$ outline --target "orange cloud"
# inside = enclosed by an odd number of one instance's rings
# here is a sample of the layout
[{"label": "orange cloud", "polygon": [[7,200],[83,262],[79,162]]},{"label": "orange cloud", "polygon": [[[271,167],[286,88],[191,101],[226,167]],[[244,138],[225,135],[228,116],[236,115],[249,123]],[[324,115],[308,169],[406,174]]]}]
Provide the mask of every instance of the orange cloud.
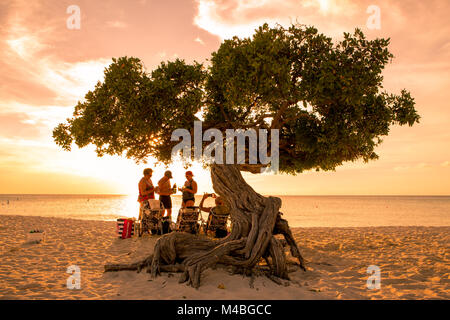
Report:
[{"label": "orange cloud", "polygon": [[24,33],[15,38],[7,40],[8,47],[5,48],[5,54],[10,58],[3,62],[11,68],[13,67],[20,77],[24,77],[30,82],[54,92],[55,102],[64,104],[73,103],[83,98],[85,93],[94,87],[95,83],[102,79],[104,69],[112,60],[104,58],[96,60],[86,61],[71,63],[60,61],[51,55],[38,55],[46,47],[37,36],[29,36],[24,29]]},{"label": "orange cloud", "polygon": [[[240,0],[227,0],[223,1],[203,0],[197,0],[198,12],[194,19],[194,23],[201,28],[224,39],[230,38],[236,35],[242,37],[246,37],[251,36],[257,27],[266,22],[272,25],[279,24],[288,25],[296,21],[300,23],[309,24],[312,16],[322,18],[325,16],[335,16],[339,15],[345,19],[349,16],[354,15],[357,11],[358,6],[353,2],[345,0],[315,0],[297,1],[281,0],[267,1],[254,0],[250,1]],[[334,34],[336,28],[330,28]]]}]

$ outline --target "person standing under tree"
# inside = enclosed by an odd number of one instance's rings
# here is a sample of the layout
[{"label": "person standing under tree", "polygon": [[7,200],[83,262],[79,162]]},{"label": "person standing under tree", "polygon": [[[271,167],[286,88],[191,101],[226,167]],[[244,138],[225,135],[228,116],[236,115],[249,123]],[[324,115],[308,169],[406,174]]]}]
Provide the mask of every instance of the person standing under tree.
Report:
[{"label": "person standing under tree", "polygon": [[151,199],[155,199],[155,194],[154,196],[155,189],[154,187],[151,179],[153,170],[149,168],[145,168],[143,172],[144,176],[140,181],[139,184],[139,196],[138,201],[141,203],[147,200]]},{"label": "person standing under tree", "polygon": [[171,194],[175,193],[172,187],[171,186],[170,179],[173,179],[171,171],[167,170],[164,174],[163,178],[160,179],[158,183],[159,191],[159,200],[163,203],[164,207],[165,210],[170,221],[171,221],[172,206],[171,195]]},{"label": "person standing under tree", "polygon": [[178,190],[182,192],[182,208],[194,206],[195,202],[195,198],[194,196],[197,192],[197,184],[193,179],[193,175],[192,171],[186,171],[186,178],[187,180],[182,188],[178,188],[180,189]]},{"label": "person standing under tree", "polygon": [[[140,204],[141,208],[145,206],[147,204],[148,206],[148,200],[151,199],[155,199],[155,194],[154,196],[155,189],[154,187],[151,179],[153,170],[149,168],[145,168],[143,172],[144,176],[139,182],[138,186],[139,188],[139,192],[138,201]],[[140,210],[140,213],[139,220],[141,220],[141,216],[142,210]]]}]

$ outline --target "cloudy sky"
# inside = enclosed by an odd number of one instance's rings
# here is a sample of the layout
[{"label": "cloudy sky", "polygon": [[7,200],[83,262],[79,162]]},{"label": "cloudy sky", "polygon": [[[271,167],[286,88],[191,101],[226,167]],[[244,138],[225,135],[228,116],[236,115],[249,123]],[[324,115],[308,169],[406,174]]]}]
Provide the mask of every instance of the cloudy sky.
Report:
[{"label": "cloudy sky", "polygon": [[[2,0],[0,7],[0,193],[111,193],[134,194],[143,166],[118,157],[97,158],[92,147],[65,153],[55,145],[51,137],[53,128],[70,116],[76,103],[102,78],[103,70],[111,61],[111,57],[134,56],[141,58],[149,71],[162,61],[179,57],[189,61],[204,62],[223,40],[232,36],[250,36],[255,28],[264,22],[289,25],[292,21],[315,26],[322,32],[336,39],[359,26],[369,38],[389,37],[395,58],[385,71],[384,88],[397,94],[403,87],[411,91],[422,119],[420,124],[413,127],[394,127],[382,146],[378,148],[379,160],[368,164],[357,162],[344,165],[333,172],[320,173],[310,172],[296,176],[246,176],[256,190],[266,194],[311,194],[450,195],[450,80],[449,76],[450,66],[450,2],[446,0],[415,1],[409,0],[358,1],[344,0],[168,0],[113,0],[46,0],[42,1]],[[194,166],[202,191],[211,191],[208,173]],[[183,182],[183,169],[173,165],[177,184]],[[80,9],[80,29],[75,24],[73,6]],[[373,18],[378,9],[380,14],[380,29],[373,28]],[[156,171],[156,181],[162,172]]]}]

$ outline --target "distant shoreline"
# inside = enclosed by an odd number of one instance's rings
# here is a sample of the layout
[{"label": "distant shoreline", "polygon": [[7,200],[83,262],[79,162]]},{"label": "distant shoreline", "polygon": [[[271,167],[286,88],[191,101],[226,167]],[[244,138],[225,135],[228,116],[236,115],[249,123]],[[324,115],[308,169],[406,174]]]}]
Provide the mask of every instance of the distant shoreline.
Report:
[{"label": "distant shoreline", "polygon": [[[280,211],[291,227],[352,227],[375,226],[450,226],[450,196],[304,196],[280,196],[281,206]],[[0,196],[0,215],[18,215],[52,217],[67,217],[91,220],[112,221],[120,217],[138,217],[139,205],[136,195],[92,194],[62,194],[56,195],[46,194],[42,195],[34,194],[9,194]],[[181,194],[172,196],[174,218],[176,219],[182,200]],[[207,199],[205,205],[214,206],[214,199]],[[202,195],[196,195],[195,205],[199,205]]]},{"label": "distant shoreline", "polygon": [[[381,229],[398,228],[450,228],[450,225],[438,225],[434,226],[420,225],[379,225],[375,226],[303,226],[295,226],[291,229],[316,229],[340,229],[344,230],[353,229],[374,229],[381,228]],[[65,220],[86,221],[99,222],[116,223],[116,219],[108,219],[104,220],[92,218],[87,218],[85,219],[77,217],[68,217],[62,216],[58,217],[54,216],[29,215],[13,214],[6,214],[0,213],[0,218],[7,217],[13,217],[29,219],[28,218],[36,219],[34,218],[47,219],[61,219]]]},{"label": "distant shoreline", "polygon": [[[311,195],[305,194],[297,195],[287,194],[289,195],[271,194],[260,194],[264,196],[287,197],[450,197],[450,195],[385,195],[381,194],[377,195],[363,195],[365,194],[357,195],[332,195],[334,194],[326,195]],[[30,193],[30,194],[26,193],[22,194],[6,193],[0,193],[0,197],[5,196],[81,196],[126,196],[135,196],[135,194],[103,194],[99,193],[89,194],[76,194],[78,193],[70,194],[53,194],[49,193],[39,194]],[[203,194],[197,194],[196,197],[201,197]],[[176,194],[172,196],[181,196],[180,194]]]}]

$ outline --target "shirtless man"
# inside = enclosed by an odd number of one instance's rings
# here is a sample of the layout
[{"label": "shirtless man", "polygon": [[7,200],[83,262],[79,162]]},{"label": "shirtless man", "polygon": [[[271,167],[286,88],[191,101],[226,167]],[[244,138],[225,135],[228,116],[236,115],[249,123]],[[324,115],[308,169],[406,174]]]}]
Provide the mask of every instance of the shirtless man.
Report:
[{"label": "shirtless man", "polygon": [[168,216],[170,221],[171,219],[172,207],[172,203],[170,195],[174,193],[172,188],[171,186],[170,179],[172,179],[172,175],[171,171],[167,170],[164,174],[163,178],[160,179],[158,183],[159,191],[159,199],[164,205],[165,210],[167,213],[167,218]]}]

